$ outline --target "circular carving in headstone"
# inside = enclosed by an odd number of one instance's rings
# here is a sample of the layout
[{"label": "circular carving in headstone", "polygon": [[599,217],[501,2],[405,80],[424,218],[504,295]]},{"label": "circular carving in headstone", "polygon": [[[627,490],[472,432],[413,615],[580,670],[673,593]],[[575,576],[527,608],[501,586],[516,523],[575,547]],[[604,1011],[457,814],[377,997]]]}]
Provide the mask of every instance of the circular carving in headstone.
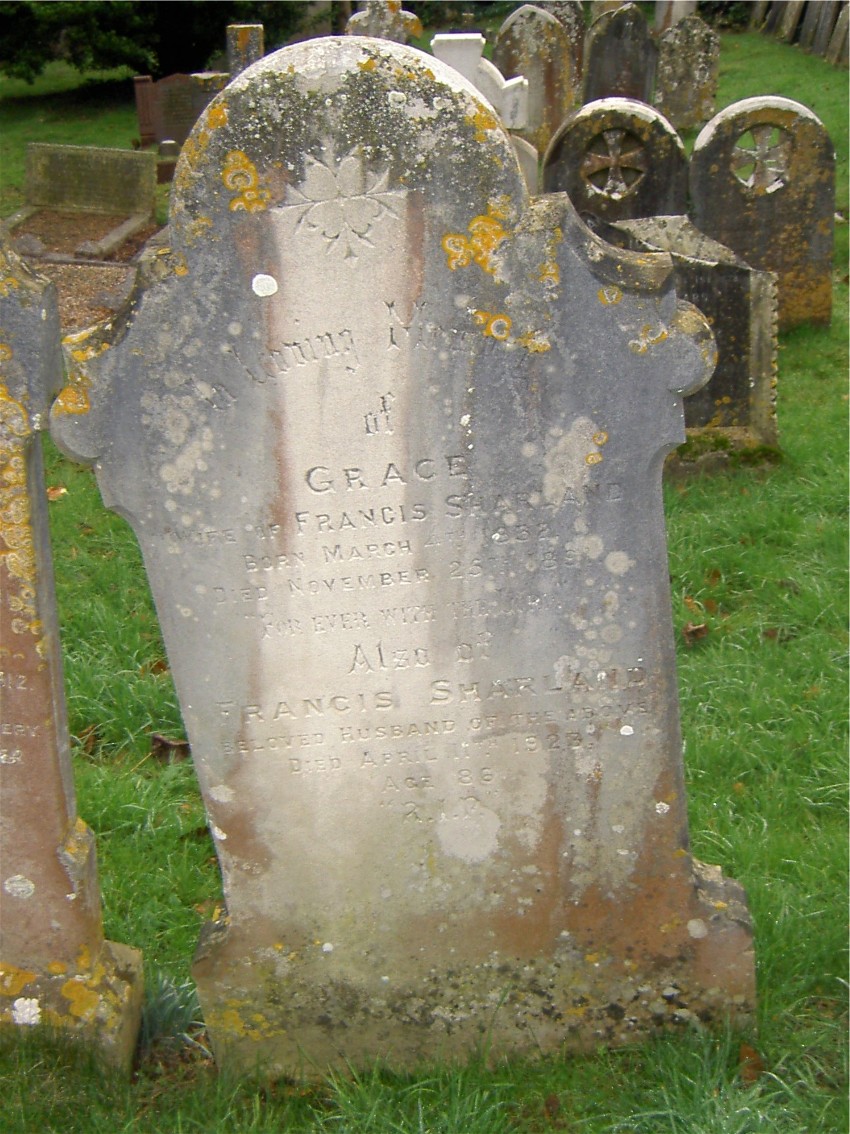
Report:
[{"label": "circular carving in headstone", "polygon": [[601,132],[589,142],[582,163],[581,174],[591,193],[595,192],[618,201],[637,188],[638,184],[645,176],[647,161],[643,145],[637,136],[625,129],[609,129]]},{"label": "circular carving in headstone", "polygon": [[663,115],[645,103],[623,98],[608,98],[589,103],[566,119],[548,149],[543,163],[543,186],[545,192],[566,191],[582,217],[613,221],[656,215],[684,214],[686,210],[687,162],[683,145],[676,132]]},{"label": "circular carving in headstone", "polygon": [[787,131],[769,123],[754,126],[739,136],[732,151],[731,166],[734,175],[741,184],[755,192],[772,193],[784,187],[787,179],[791,144],[791,138]]}]

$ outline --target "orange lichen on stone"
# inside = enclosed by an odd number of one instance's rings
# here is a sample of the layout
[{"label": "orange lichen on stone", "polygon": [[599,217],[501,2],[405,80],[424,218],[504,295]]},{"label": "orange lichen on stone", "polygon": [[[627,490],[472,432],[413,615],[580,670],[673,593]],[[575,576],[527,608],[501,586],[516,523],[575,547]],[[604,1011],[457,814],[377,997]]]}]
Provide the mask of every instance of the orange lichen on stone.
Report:
[{"label": "orange lichen on stone", "polygon": [[237,194],[230,202],[229,207],[231,211],[257,212],[266,209],[271,198],[271,192],[259,186],[259,179],[256,167],[243,151],[231,151],[226,155],[225,164],[221,176],[226,187]]},{"label": "orange lichen on stone", "polygon": [[500,245],[510,236],[501,223],[507,215],[506,203],[500,200],[488,203],[488,212],[474,217],[469,223],[467,231],[469,235],[458,233],[451,233],[444,236],[441,242],[442,248],[446,252],[448,267],[453,271],[474,262],[488,274],[495,275],[494,254]]},{"label": "orange lichen on stone", "polygon": [[506,341],[510,336],[512,322],[509,316],[503,313],[494,313],[478,310],[474,310],[473,316],[477,324],[484,328],[483,333],[499,341]]},{"label": "orange lichen on stone", "polygon": [[30,983],[36,979],[37,974],[10,964],[0,964],[0,995],[12,997],[17,995]]},{"label": "orange lichen on stone", "polygon": [[99,993],[88,986],[87,982],[76,976],[63,984],[61,991],[63,996],[69,1001],[69,1011],[72,1016],[82,1019],[91,1019],[97,1011],[100,1001]]}]

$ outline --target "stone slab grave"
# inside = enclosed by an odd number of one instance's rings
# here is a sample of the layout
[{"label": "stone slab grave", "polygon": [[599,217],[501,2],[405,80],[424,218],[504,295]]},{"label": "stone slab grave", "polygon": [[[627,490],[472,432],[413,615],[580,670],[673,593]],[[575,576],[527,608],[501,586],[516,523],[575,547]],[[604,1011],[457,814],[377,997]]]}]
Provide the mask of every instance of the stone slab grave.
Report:
[{"label": "stone slab grave", "polygon": [[778,275],[780,331],[803,323],[828,324],[831,318],[835,193],[835,153],[827,131],[815,114],[800,103],[776,96],[763,96],[735,102],[716,115],[702,130],[695,141],[689,169],[692,220],[700,230],[731,249],[749,265],[763,271],[773,271]]},{"label": "stone slab grave", "polygon": [[635,100],[620,98],[606,98],[587,104],[566,119],[544,155],[542,177],[544,192],[567,192],[581,216],[589,223],[631,218],[685,213],[687,205],[688,173],[687,158],[681,139],[666,118],[653,108]]},{"label": "stone slab grave", "polygon": [[719,445],[702,444],[695,435],[724,441],[730,450],[762,445],[778,445],[776,410],[778,297],[775,273],[754,270],[726,248],[697,230],[685,216],[660,216],[633,220],[622,220],[599,234],[617,243],[617,233],[626,235],[629,249],[669,252],[673,259],[677,293],[698,307],[708,318],[717,342],[718,360],[711,380],[684,400],[685,424],[697,455],[704,451],[709,455],[698,466],[724,462],[727,452]]},{"label": "stone slab grave", "polygon": [[580,99],[580,83],[578,75],[572,70],[572,50],[570,38],[563,24],[547,11],[527,3],[512,12],[499,28],[493,51],[493,62],[505,77],[523,76],[528,82],[528,111],[527,124],[520,134],[542,155],[565,116]]},{"label": "stone slab grave", "polygon": [[109,148],[31,143],[27,146],[25,184],[25,207],[6,220],[6,228],[11,232],[42,210],[122,215],[126,218],[100,240],[82,243],[76,251],[78,255],[96,259],[105,257],[148,225],[154,215],[156,184],[156,157],[152,154]]},{"label": "stone slab grave", "polygon": [[720,39],[716,32],[695,14],[679,20],[658,37],[658,57],[654,103],[677,130],[687,130],[703,126],[715,113],[720,49]]},{"label": "stone slab grave", "polygon": [[587,103],[603,98],[620,97],[652,103],[655,84],[658,50],[645,17],[637,5],[629,3],[604,12],[591,23],[586,36],[582,102]]},{"label": "stone slab grave", "polygon": [[129,1070],[140,1020],[142,989],[141,956],[136,950],[104,940],[93,835],[76,811],[65,706],[39,432],[46,427],[50,402],[64,380],[55,287],[34,275],[3,241],[0,245],[0,1028],[27,1030],[40,1025],[88,1040],[111,1062]]},{"label": "stone slab grave", "polygon": [[470,83],[431,56],[384,40],[353,36],[294,44],[249,67],[209,106],[183,150],[173,188],[170,252],[154,258],[119,336],[77,343],[51,425],[63,450],[94,465],[105,502],[128,518],[140,541],[223,874],[227,915],[202,937],[193,971],[218,1062],[279,1075],[467,1056],[484,1047],[495,1057],[627,1040],[753,1008],[751,935],[741,887],[689,857],[660,479],[664,453],[683,439],[681,394],[704,383],[714,362],[713,341],[700,314],[674,295],[669,257],[612,250],[582,225],[565,195],[529,198],[508,134]]}]

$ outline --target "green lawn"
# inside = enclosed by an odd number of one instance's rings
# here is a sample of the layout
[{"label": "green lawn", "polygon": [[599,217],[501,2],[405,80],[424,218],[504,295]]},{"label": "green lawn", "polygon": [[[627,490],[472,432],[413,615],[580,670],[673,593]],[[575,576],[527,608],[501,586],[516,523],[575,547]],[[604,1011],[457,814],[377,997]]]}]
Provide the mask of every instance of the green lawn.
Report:
[{"label": "green lawn", "polygon": [[[780,340],[778,403],[782,462],[677,482],[666,487],[675,626],[704,621],[709,633],[689,646],[680,633],[679,667],[693,853],[745,884],[754,916],[760,1001],[758,1031],[746,1035],[689,1033],[631,1050],[495,1067],[431,1068],[403,1078],[384,1071],[310,1086],[280,1084],[259,1089],[215,1073],[203,1051],[186,1040],[202,1038],[188,973],[199,926],[220,900],[219,880],[190,763],[151,755],[151,733],[182,737],[180,718],[135,541],[123,521],[103,509],[91,472],[68,463],[47,444],[48,484],[68,489],[50,505],[80,813],[97,834],[107,936],[144,950],[149,990],[145,1046],[137,1073],[129,1084],[105,1074],[84,1053],[28,1036],[0,1044],[0,1127],[11,1134],[50,1132],[169,1134],[198,1131],[370,1134],[512,1134],[555,1131],[588,1134],[808,1134],[847,1131],[847,784],[847,242],[848,184],[847,73],[769,38],[747,33],[722,37],[720,105],[758,93],[780,93],[812,107],[829,128],[838,153],[835,315],[831,328],[800,328]],[[59,68],[32,92],[0,81],[0,213],[11,213],[21,202],[24,145],[29,140],[130,145],[136,132],[131,85],[125,80],[74,87]]]}]

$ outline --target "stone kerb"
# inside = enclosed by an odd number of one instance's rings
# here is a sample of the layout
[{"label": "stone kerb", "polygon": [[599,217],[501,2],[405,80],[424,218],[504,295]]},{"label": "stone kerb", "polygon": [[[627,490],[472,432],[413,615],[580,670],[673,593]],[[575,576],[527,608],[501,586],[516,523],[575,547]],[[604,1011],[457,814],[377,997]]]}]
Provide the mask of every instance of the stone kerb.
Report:
[{"label": "stone kerb", "polygon": [[27,148],[25,193],[27,205],[37,208],[86,211],[107,214],[140,215],[148,219],[153,215],[156,186],[156,159],[154,154],[128,150],[94,147],[30,143]]},{"label": "stone kerb", "polygon": [[682,396],[707,380],[715,355],[705,320],[673,291],[669,256],[615,251],[584,227],[565,195],[529,198],[507,133],[472,87],[449,66],[406,46],[355,36],[298,43],[247,68],[206,110],[181,154],[174,185],[169,252],[152,259],[129,319],[110,336],[79,344],[51,418],[55,438],[69,454],[94,463],[105,500],[129,519],[141,544],[224,880],[228,915],[203,937],[193,971],[218,1062],[275,1075],[469,1056],[485,1038],[493,1057],[627,1041],[662,1027],[750,1012],[754,1003],[751,937],[741,889],[689,857],[660,476],[664,454],[684,438]]},{"label": "stone kerb", "polygon": [[550,144],[543,161],[543,187],[545,192],[566,191],[579,213],[586,219],[596,218],[607,221],[686,213],[687,204],[688,170],[684,146],[671,124],[655,109],[635,100],[610,97],[589,103],[568,117]]},{"label": "stone kerb", "polygon": [[54,285],[34,276],[4,243],[0,244],[0,726],[0,1028],[24,1031],[44,1026],[88,1041],[115,1065],[129,1071],[139,1026],[142,994],[141,956],[136,950],[104,940],[93,835],[76,811],[65,706],[40,442],[52,398],[63,381],[58,309]]},{"label": "stone kerb", "polygon": [[717,114],[697,136],[690,162],[691,217],[698,228],[729,248],[754,268],[778,275],[780,331],[804,322],[827,323],[831,320],[835,177],[835,150],[823,125],[811,110],[791,100],[771,95],[737,101]]}]

